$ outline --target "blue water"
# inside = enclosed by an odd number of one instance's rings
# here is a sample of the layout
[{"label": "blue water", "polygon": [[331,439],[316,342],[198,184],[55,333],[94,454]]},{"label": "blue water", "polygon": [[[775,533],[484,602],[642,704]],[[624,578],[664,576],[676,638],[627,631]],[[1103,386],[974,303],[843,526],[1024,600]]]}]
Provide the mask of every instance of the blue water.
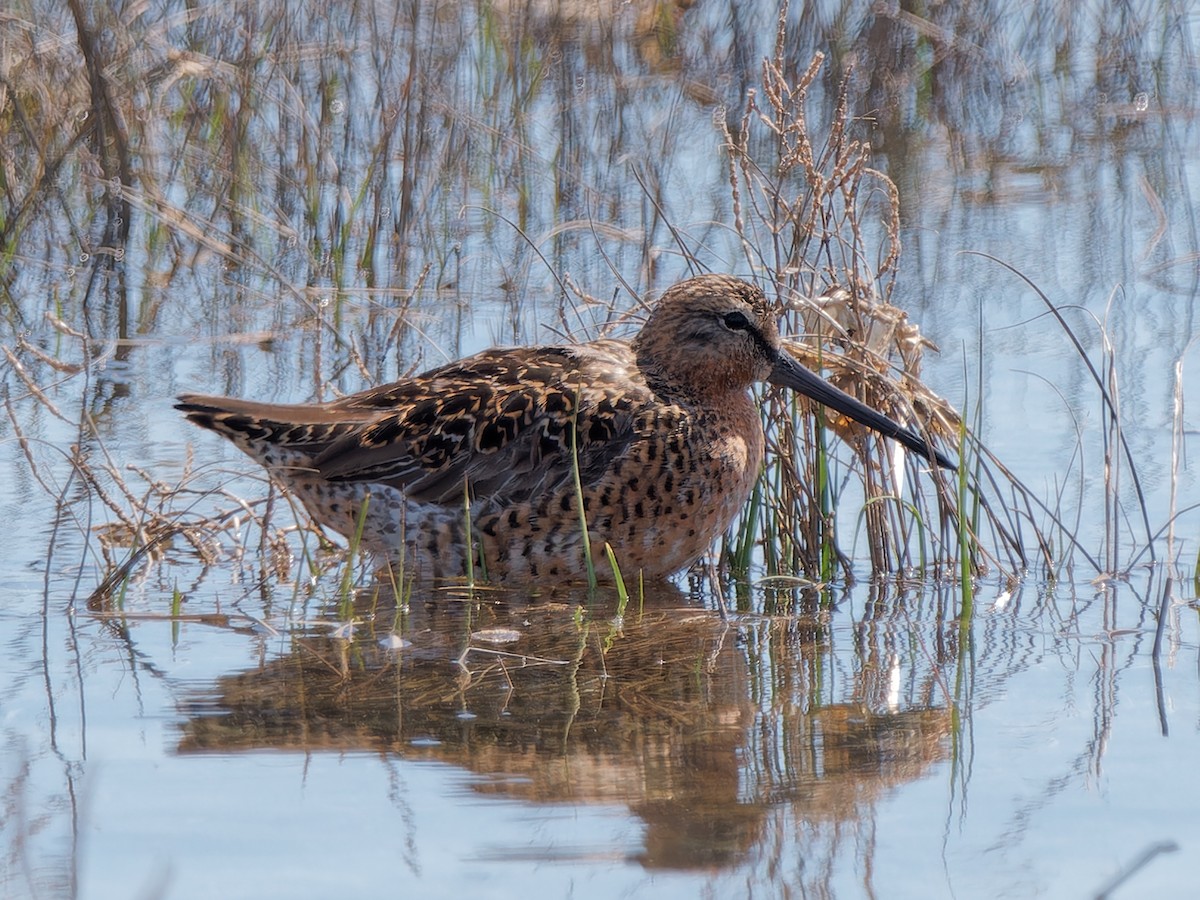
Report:
[{"label": "blue water", "polygon": [[[134,571],[108,607],[90,610],[86,600],[108,569],[101,533],[141,504],[197,518],[267,496],[267,483],[233,448],[185,426],[170,405],[183,389],[304,402],[499,343],[557,339],[564,324],[589,334],[608,314],[558,291],[551,270],[624,310],[615,270],[639,290],[656,291],[689,271],[669,224],[705,266],[749,274],[747,257],[729,229],[733,211],[714,116],[730,121],[774,36],[774,7],[731,13],[702,3],[677,19],[680,58],[658,61],[624,5],[609,24],[549,23],[536,10],[500,15],[476,7],[422,13],[420,102],[422,150],[389,149],[376,288],[351,260],[338,306],[327,239],[342,202],[356,253],[365,235],[380,104],[404,97],[409,15],[352,4],[332,31],[355,48],[339,69],[322,19],[293,18],[300,43],[337,75],[328,90],[343,106],[320,131],[319,66],[253,68],[262,106],[248,133],[261,180],[246,207],[252,254],[235,266],[174,217],[137,212],[126,291],[87,291],[78,242],[94,240],[95,166],[73,162],[60,176],[66,204],[47,198],[12,249],[0,336],[44,398],[10,362],[0,362],[0,518],[9,525],[0,544],[0,894],[16,897],[314,897],[386,891],[415,896],[693,896],[1074,897],[1091,895],[1159,843],[1177,848],[1151,857],[1113,896],[1191,897],[1195,886],[1200,704],[1194,401],[1200,144],[1195,125],[1197,13],[1182,7],[1071,9],[1023,24],[997,10],[933,8],[927,21],[820,4],[796,11],[795,65],[821,48],[833,73],[855,62],[854,104],[875,119],[873,164],[898,184],[903,254],[892,298],[941,350],[923,362],[927,384],[978,420],[980,438],[1080,544],[1073,552],[1040,509],[1017,515],[1033,565],[1012,585],[996,569],[980,580],[966,629],[957,584],[834,584],[819,606],[800,590],[794,616],[771,616],[763,589],[726,625],[711,594],[658,596],[614,626],[610,597],[417,594],[397,623],[388,604],[340,610],[337,572],[314,578],[298,559],[272,569],[248,515],[230,525],[210,567],[181,536]],[[226,149],[204,130],[238,35],[204,8],[199,20],[215,65],[173,86],[140,164],[208,241],[228,241],[227,193],[201,177]],[[1079,353],[1030,286],[982,253],[1016,267],[1057,305],[1118,404],[1130,455],[1105,470],[1107,408]],[[181,24],[146,21],[145,52],[126,56],[135,82],[161,86],[163,46],[185,47]],[[322,156],[315,226],[306,224],[297,138],[306,120]],[[826,122],[837,79],[823,76],[810,91],[813,122]],[[73,34],[58,9],[31,10],[39,35]],[[414,219],[401,228],[397,193],[406,171],[415,177]],[[491,626],[519,631],[519,643],[497,647],[471,636]],[[432,268],[404,317],[388,288],[415,289],[424,263]],[[1045,567],[1029,520],[1056,536]],[[73,445],[85,450],[91,485],[70,465]],[[56,369],[17,342],[23,336],[52,360],[85,370]],[[660,218],[633,175],[659,188]],[[355,641],[328,637],[352,616]],[[379,647],[395,631],[409,644],[398,652]],[[896,95],[878,94],[884,75],[900,79]],[[1179,425],[1181,459],[1172,471],[1172,431]],[[85,346],[46,314],[95,339]],[[133,324],[118,342],[118,303]]]}]

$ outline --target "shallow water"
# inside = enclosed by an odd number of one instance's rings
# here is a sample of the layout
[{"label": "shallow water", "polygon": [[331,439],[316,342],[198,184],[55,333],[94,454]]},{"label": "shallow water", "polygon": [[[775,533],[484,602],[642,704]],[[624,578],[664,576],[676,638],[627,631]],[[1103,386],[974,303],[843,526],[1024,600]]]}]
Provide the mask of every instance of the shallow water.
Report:
[{"label": "shallow water", "polygon": [[[111,199],[97,151],[66,150],[54,186],[21,207],[31,154],[9,158],[3,295],[0,515],[10,524],[0,554],[1,891],[7,896],[318,896],[389,889],[425,896],[1085,896],[1148,855],[1113,896],[1189,897],[1195,884],[1200,700],[1190,413],[1182,410],[1179,471],[1171,470],[1177,363],[1185,402],[1200,389],[1190,345],[1196,335],[1199,15],[1179,4],[1052,11],[1024,25],[987,6],[958,11],[818,4],[793,13],[788,58],[801,71],[816,49],[828,58],[810,93],[810,116],[828,122],[842,70],[853,64],[849,102],[901,200],[903,254],[891,297],[943,351],[926,357],[923,375],[938,393],[974,414],[987,447],[1067,523],[1078,548],[1055,545],[1014,584],[992,570],[965,616],[956,583],[841,582],[821,591],[760,585],[731,595],[728,620],[703,578],[635,598],[619,619],[612,595],[419,589],[402,603],[364,571],[348,598],[335,568],[312,576],[293,532],[266,550],[247,510],[214,546],[169,540],[103,604],[87,600],[109,569],[102,537],[140,505],[200,517],[268,497],[267,483],[230,447],[184,426],[170,404],[182,389],[305,402],[490,345],[589,333],[609,312],[558,291],[551,270],[606,302],[621,279],[652,293],[688,273],[679,242],[707,267],[747,274],[714,119],[736,124],[775,36],[774,6],[729,13],[711,6],[596,9],[353,5],[334,21],[271,8],[146,11],[101,33],[119,61],[109,72],[143,125],[121,277],[94,268]],[[83,72],[71,17],[35,6],[0,24],[6,59]],[[1112,382],[1143,499],[1122,459],[1115,507],[1106,508],[1105,406],[1081,358],[1032,289],[980,253],[1010,263],[1059,305],[1093,364]],[[87,85],[67,79],[56,105],[86,122]],[[1017,520],[1027,538],[1049,518],[1036,509]],[[11,107],[23,68],[6,74]]]}]

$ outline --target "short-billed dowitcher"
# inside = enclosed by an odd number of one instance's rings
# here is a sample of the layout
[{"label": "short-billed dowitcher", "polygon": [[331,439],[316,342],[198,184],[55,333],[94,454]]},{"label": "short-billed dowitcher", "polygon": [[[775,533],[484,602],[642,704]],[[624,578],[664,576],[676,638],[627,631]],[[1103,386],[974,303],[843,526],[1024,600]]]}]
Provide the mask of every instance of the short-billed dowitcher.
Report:
[{"label": "short-billed dowitcher", "polygon": [[220,397],[181,395],[178,406],[190,420],[231,440],[299,498],[315,521],[347,537],[354,533],[361,503],[369,495],[362,540],[370,549],[395,552],[404,541],[406,563],[428,578],[463,574],[467,552],[465,499],[469,491],[473,544],[490,578],[578,577],[583,571],[583,541],[575,487],[577,472],[593,558],[602,561],[605,541],[612,546],[624,571],[664,577],[690,566],[729,527],[751,492],[762,461],[765,434],[748,388],[760,380],[796,390],[946,466],[953,465],[918,435],[827,383],[783,351],[773,313],[759,288],[730,276],[706,275],[680,282],[666,291],[633,341],[602,339],[580,344],[488,350],[417,376],[316,405],[277,405]]}]

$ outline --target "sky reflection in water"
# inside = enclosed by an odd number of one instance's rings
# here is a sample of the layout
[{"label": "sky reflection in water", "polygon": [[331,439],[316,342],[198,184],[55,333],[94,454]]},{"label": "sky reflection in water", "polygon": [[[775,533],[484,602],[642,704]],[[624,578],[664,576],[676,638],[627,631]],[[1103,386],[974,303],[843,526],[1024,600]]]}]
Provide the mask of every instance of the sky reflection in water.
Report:
[{"label": "sky reflection in water", "polygon": [[[8,598],[0,615],[5,859],[0,886],[10,896],[316,896],[391,888],[426,896],[693,895],[1076,896],[1094,891],[1157,841],[1179,843],[1132,878],[1128,895],[1185,896],[1194,884],[1198,679],[1195,585],[1158,569],[1099,586],[1082,561],[1051,586],[1032,578],[996,607],[1006,585],[985,581],[970,627],[961,628],[953,586],[747,592],[726,624],[708,595],[654,595],[615,628],[611,597],[585,604],[567,594],[414,597],[405,616],[372,585],[340,610],[336,583],[292,584],[301,568],[286,558],[276,574],[243,529],[250,552],[207,569],[181,539],[126,586],[122,615],[85,608],[103,566],[94,526],[115,516],[72,476],[67,457],[86,409],[112,461],[174,484],[189,454],[231,493],[257,501],[267,488],[234,453],[184,428],[169,403],[182,388],[302,402],[326,384],[345,391],[490,344],[548,340],[563,321],[549,267],[605,300],[621,275],[640,290],[661,288],[684,273],[671,227],[708,266],[745,273],[714,116],[734,125],[774,38],[775,10],[622,6],[606,18],[470,5],[398,10],[351,3],[334,22],[294,10],[282,32],[272,10],[201,7],[192,23],[150,11],[104,38],[125,50],[112,76],[144,119],[123,280],[88,289],[108,202],[98,174],[69,152],[53,192],[20,221],[9,198],[4,342],[63,416],[33,398],[11,359],[0,375],[12,412],[0,422],[0,511],[11,524],[0,567]],[[975,250],[1012,263],[1061,305],[1098,361],[1101,319],[1114,346],[1122,410],[1154,529],[1170,514],[1173,366],[1183,358],[1183,395],[1194,397],[1196,253],[1195,12],[1153,4],[1136,23],[1106,6],[1017,23],[997,6],[913,14],[815,4],[793,14],[794,64],[802,69],[817,48],[829,57],[810,99],[812,121],[827,122],[843,69],[853,64],[848,100],[901,199],[903,256],[893,298],[944,351],[926,361],[927,380],[954,404],[982,404],[986,443],[1053,505],[1058,494],[1082,544],[1103,559],[1102,405],[1077,356],[1029,289]],[[31,10],[46,68],[80,73],[72,22],[57,8]],[[1115,558],[1127,564],[1145,540],[1125,477]],[[81,375],[31,355],[19,338],[68,366],[88,362],[46,313],[95,338],[96,362]],[[86,84],[75,75],[43,108],[88,116]],[[362,365],[350,365],[328,325],[335,313],[355,336]],[[568,303],[567,324],[586,333],[602,312]],[[1185,564],[1194,558],[1195,514],[1177,523]],[[416,289],[401,329],[390,288]],[[472,639],[488,627],[520,632],[513,645]],[[1197,491],[1186,466],[1175,481],[1181,509]],[[371,167],[385,125],[399,121],[381,166]],[[190,619],[166,621],[177,588]],[[351,618],[359,622],[352,641],[328,633]],[[244,34],[280,41],[258,56]],[[97,442],[83,441],[96,468],[108,462]],[[398,653],[378,644],[392,633],[411,643]],[[349,220],[343,255],[327,238]]]}]

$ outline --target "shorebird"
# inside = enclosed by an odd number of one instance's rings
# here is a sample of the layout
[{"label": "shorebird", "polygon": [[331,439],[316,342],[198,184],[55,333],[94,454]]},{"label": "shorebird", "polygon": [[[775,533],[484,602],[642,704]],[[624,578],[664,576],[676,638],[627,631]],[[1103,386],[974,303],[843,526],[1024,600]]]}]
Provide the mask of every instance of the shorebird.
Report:
[{"label": "shorebird", "polygon": [[319,404],[283,405],[185,393],[176,405],[192,422],[226,437],[269,470],[278,483],[299,498],[315,522],[347,537],[354,534],[364,500],[362,545],[397,557],[403,543],[405,564],[424,578],[462,575],[470,551],[490,579],[579,579],[584,571],[584,535],[576,494],[580,492],[593,559],[601,562],[608,542],[625,572],[663,578],[691,566],[730,525],[747,500],[761,467],[765,440],[760,416],[748,389],[758,381],[796,390],[900,443],[938,465],[953,468],[951,461],[919,435],[838,389],[796,361],[781,345],[774,314],[759,288],[729,275],[702,275],[667,288],[633,340],[603,339],[571,345],[490,349],[412,377]]}]

